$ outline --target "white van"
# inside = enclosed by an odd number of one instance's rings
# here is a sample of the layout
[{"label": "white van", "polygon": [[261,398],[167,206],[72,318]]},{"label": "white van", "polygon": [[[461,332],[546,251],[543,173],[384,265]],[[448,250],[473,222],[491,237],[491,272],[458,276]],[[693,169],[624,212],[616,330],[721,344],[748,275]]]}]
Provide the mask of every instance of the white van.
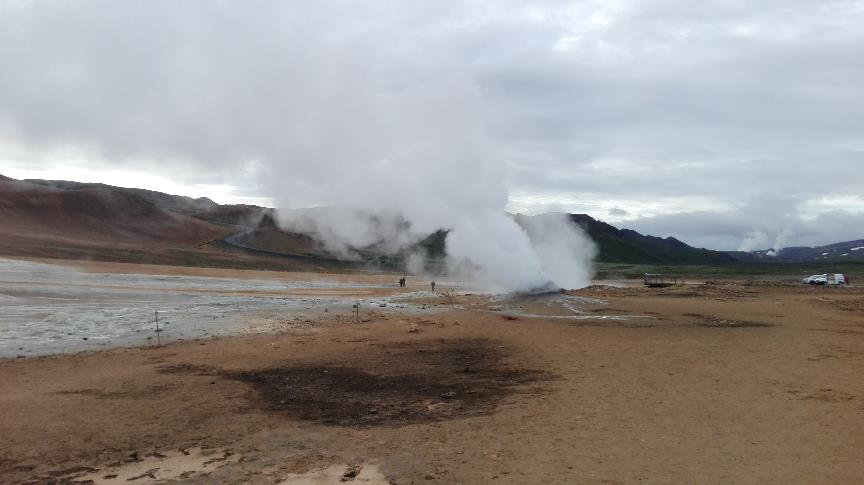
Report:
[{"label": "white van", "polygon": [[848,276],[838,273],[836,274],[820,274],[807,277],[803,279],[803,283],[814,285],[843,285],[848,284]]}]

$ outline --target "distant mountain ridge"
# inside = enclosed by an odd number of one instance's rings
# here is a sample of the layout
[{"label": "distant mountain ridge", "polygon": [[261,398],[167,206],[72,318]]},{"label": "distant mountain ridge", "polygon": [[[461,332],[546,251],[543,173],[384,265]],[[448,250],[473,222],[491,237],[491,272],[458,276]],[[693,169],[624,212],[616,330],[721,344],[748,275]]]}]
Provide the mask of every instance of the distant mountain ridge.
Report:
[{"label": "distant mountain ridge", "polygon": [[695,248],[673,237],[664,238],[641,234],[631,229],[620,229],[584,214],[569,214],[570,219],[584,229],[590,237],[598,246],[597,260],[603,262],[685,264],[720,264],[737,262],[734,257],[721,252],[702,248]]},{"label": "distant mountain ridge", "polygon": [[849,241],[814,247],[788,247],[778,250],[772,249],[753,251],[730,251],[724,252],[742,262],[756,262],[767,263],[771,262],[782,263],[823,263],[864,262],[864,239]]},{"label": "distant mountain ridge", "polygon": [[[597,250],[596,260],[600,262],[642,264],[693,264],[710,265],[736,262],[735,258],[718,251],[692,247],[673,237],[664,238],[641,234],[633,230],[617,228],[605,222],[597,220],[586,214],[566,214],[571,221],[583,229],[596,246]],[[520,214],[514,216],[517,223],[523,224],[522,220],[534,217]]]},{"label": "distant mountain ridge", "polygon": [[249,252],[226,246],[222,242],[225,237],[250,224],[261,225],[271,210],[254,206],[222,206],[209,199],[170,195],[155,191],[118,187],[102,184],[39,180],[17,180],[0,176],[0,255],[25,257],[74,259],[171,265],[316,271],[346,268],[346,264],[330,259],[312,259],[305,257],[273,257]]},{"label": "distant mountain ridge", "polygon": [[[276,224],[274,209],[252,205],[235,204],[221,205],[206,197],[196,198],[172,195],[152,190],[116,187],[105,184],[42,180],[16,180],[0,176],[0,254],[42,257],[85,258],[162,264],[272,267],[286,269],[357,267],[358,263],[397,268],[412,249],[400,255],[382,254],[376,245],[357,249],[357,259],[342,260],[324,250],[324,245],[307,235],[284,231]],[[570,220],[584,229],[597,246],[597,261],[611,263],[711,265],[741,262],[799,262],[864,261],[864,240],[812,248],[786,248],[769,257],[768,252],[724,252],[692,247],[673,237],[664,238],[647,235],[628,229],[620,229],[584,214],[569,214]],[[447,232],[441,229],[415,244],[431,257],[441,257],[445,254]]]},{"label": "distant mountain ridge", "polygon": [[21,182],[35,184],[54,189],[80,191],[97,190],[117,191],[137,196],[170,211],[186,214],[194,214],[218,207],[217,203],[206,197],[194,198],[184,196],[172,195],[156,191],[144,189],[117,187],[99,183],[83,183],[79,182],[33,179],[26,179]]}]

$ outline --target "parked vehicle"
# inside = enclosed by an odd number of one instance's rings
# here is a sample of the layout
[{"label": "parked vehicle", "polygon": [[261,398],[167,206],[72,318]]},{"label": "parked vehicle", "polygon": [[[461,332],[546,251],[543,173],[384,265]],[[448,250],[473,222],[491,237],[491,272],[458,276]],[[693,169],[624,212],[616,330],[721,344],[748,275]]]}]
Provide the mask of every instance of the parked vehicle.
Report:
[{"label": "parked vehicle", "polygon": [[849,283],[848,275],[837,273],[835,274],[819,274],[810,276],[803,279],[803,283],[814,285],[844,285]]}]

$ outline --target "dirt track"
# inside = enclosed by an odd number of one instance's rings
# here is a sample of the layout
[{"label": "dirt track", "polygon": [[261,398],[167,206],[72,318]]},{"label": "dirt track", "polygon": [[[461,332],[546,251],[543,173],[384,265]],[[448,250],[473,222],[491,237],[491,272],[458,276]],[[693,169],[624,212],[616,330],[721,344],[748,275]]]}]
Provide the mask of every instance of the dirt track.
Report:
[{"label": "dirt track", "polygon": [[[492,308],[474,296],[458,301],[471,307],[424,317],[381,317],[357,325],[333,318],[317,327],[284,333],[173,344],[168,346],[0,362],[0,482],[98,479],[105,483],[146,483],[154,477],[181,477],[192,483],[300,483],[314,475],[371,483],[858,483],[864,474],[864,290],[723,284],[666,289],[588,288],[578,294],[609,302],[593,306],[585,319],[525,317],[558,311],[543,302],[522,301],[512,308]],[[603,318],[612,314],[648,317],[622,320]],[[172,467],[188,474],[167,475]]]}]

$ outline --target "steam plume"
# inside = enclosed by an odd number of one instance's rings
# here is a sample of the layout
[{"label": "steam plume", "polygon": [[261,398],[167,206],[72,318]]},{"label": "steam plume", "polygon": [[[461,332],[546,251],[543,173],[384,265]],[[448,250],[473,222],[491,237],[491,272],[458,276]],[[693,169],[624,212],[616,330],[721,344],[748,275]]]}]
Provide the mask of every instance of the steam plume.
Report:
[{"label": "steam plume", "polygon": [[[0,146],[9,138],[33,147],[73,148],[80,158],[111,160],[111,164],[154,164],[169,177],[174,167],[200,167],[196,177],[200,183],[261,177],[264,194],[278,201],[281,224],[321,237],[332,252],[349,256],[352,248],[377,243],[393,251],[439,229],[449,229],[447,248],[453,271],[470,268],[491,285],[509,289],[525,289],[557,280],[543,254],[564,246],[529,234],[505,214],[508,198],[506,160],[487,140],[488,130],[505,115],[506,106],[489,109],[490,91],[478,89],[485,75],[484,58],[497,52],[479,44],[494,39],[495,24],[486,23],[492,10],[485,2],[341,2],[326,0],[246,4],[156,0],[135,8],[112,1],[97,0],[84,6],[76,2],[13,2],[0,11]],[[324,207],[311,214],[290,210],[305,207]]]},{"label": "steam plume", "polygon": [[[522,290],[553,286],[580,287],[587,281],[592,250],[590,241],[565,217],[522,218],[522,227],[505,213],[508,197],[504,166],[488,149],[484,139],[485,110],[471,80],[457,76],[426,78],[432,67],[421,68],[389,58],[386,70],[371,56],[354,65],[358,72],[334,78],[327,71],[306,73],[313,85],[305,101],[313,115],[308,124],[286,126],[287,163],[267,163],[269,187],[285,210],[312,205],[324,207],[312,211],[282,210],[277,215],[284,228],[309,233],[322,240],[328,249],[341,255],[383,240],[393,252],[440,228],[449,231],[447,241],[448,267],[457,273],[471,272],[470,277],[498,290]],[[331,52],[334,59],[359,58],[357,51],[351,56]],[[402,81],[395,86],[389,76],[397,71]],[[451,66],[446,72],[460,72]]]}]

